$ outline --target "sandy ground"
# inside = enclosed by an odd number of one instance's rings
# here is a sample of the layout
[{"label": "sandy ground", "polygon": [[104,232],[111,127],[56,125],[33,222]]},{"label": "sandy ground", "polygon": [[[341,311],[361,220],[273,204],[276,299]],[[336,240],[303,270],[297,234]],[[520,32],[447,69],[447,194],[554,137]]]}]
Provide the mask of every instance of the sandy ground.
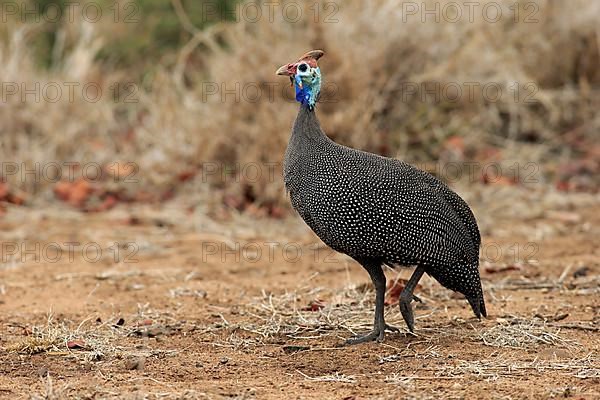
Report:
[{"label": "sandy ground", "polygon": [[416,291],[424,303],[415,305],[416,335],[406,333],[393,292],[410,276],[411,270],[387,271],[391,289],[386,310],[387,322],[401,327],[401,333],[388,333],[383,344],[340,346],[344,339],[371,327],[374,296],[366,273],[354,262],[323,247],[298,218],[253,221],[235,214],[222,222],[192,210],[188,204],[174,202],[161,206],[124,206],[103,214],[84,214],[60,208],[11,208],[0,222],[2,241],[0,272],[0,398],[161,399],[234,398],[281,399],[452,398],[600,398],[600,202],[597,195],[574,196],[522,191],[515,193],[493,191],[471,194],[484,238],[481,269],[489,317],[481,322],[474,318],[465,300],[425,277]]}]

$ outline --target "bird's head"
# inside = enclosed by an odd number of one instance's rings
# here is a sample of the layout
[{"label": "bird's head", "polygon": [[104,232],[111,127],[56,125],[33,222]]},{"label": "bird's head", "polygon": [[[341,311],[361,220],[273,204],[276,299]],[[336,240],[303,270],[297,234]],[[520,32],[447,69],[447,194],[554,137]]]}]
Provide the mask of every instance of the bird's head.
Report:
[{"label": "bird's head", "polygon": [[296,93],[296,100],[302,104],[307,106],[312,110],[314,108],[319,96],[321,88],[321,74],[317,62],[325,53],[321,50],[312,50],[305,54],[296,62],[283,65],[276,72],[277,75],[284,75],[289,76],[292,83],[295,87]]}]

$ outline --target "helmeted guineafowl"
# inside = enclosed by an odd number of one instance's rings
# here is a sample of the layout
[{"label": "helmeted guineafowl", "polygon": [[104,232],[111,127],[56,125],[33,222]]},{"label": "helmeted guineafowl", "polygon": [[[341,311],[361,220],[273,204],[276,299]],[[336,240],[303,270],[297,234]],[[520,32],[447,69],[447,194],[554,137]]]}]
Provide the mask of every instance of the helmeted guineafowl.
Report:
[{"label": "helmeted guineafowl", "polygon": [[313,49],[296,62],[284,65],[277,70],[277,75],[288,75],[295,86],[297,99],[301,104],[286,151],[284,163],[284,180],[293,206],[312,230],[330,247],[355,259],[368,271],[376,290],[376,305],[373,331],[366,335],[347,340],[348,345],[374,340],[383,341],[385,329],[398,331],[385,323],[383,310],[386,281],[382,266],[416,266],[416,269],[400,295],[400,310],[409,329],[413,332],[414,322],[411,304],[414,289],[425,271],[447,288],[464,294],[477,317],[487,316],[478,268],[479,260],[480,235],[475,218],[467,204],[454,192],[435,177],[404,162],[339,145],[327,137],[321,129],[314,110],[321,89],[321,74],[317,62],[325,52]]}]

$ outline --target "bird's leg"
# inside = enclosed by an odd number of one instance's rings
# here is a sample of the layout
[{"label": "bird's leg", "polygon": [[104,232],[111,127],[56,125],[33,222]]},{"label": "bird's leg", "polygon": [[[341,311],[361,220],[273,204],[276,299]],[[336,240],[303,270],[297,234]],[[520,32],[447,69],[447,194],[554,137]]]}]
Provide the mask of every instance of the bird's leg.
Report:
[{"label": "bird's leg", "polygon": [[411,305],[411,301],[414,299],[420,302],[422,301],[418,297],[414,296],[413,292],[418,283],[425,271],[422,267],[418,266],[404,288],[400,295],[399,304],[402,315],[410,331],[413,332],[414,328],[414,318],[412,309]]},{"label": "bird's leg", "polygon": [[399,331],[397,328],[387,325],[384,318],[384,302],[386,283],[386,278],[380,265],[369,264],[369,265],[362,264],[369,273],[376,291],[376,300],[374,322],[374,326],[372,331],[366,335],[353,338],[347,340],[345,344],[356,344],[373,341],[374,340],[380,342],[384,340],[385,332],[386,329],[393,331]]}]

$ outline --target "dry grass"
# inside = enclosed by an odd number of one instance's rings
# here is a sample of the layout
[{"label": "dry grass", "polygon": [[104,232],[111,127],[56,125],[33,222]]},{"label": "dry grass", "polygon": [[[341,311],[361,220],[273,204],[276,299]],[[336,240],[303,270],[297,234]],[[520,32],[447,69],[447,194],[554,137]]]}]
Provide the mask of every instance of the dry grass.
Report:
[{"label": "dry grass", "polygon": [[[257,298],[244,307],[244,313],[250,317],[248,322],[236,327],[256,335],[259,341],[268,342],[283,336],[297,340],[312,340],[320,338],[331,337],[342,339],[344,334],[348,336],[366,332],[372,328],[374,292],[353,286],[347,286],[339,290],[303,287],[291,292],[278,295],[270,293],[264,293],[262,297]],[[402,329],[404,325],[398,312],[391,312],[387,317],[387,323],[396,325]]]},{"label": "dry grass", "polygon": [[[6,377],[0,392],[11,393],[13,379],[31,390],[35,399],[84,398],[122,398],[129,393],[150,398],[237,398],[268,397],[263,386],[277,376],[277,386],[268,394],[275,398],[281,397],[280,381],[295,388],[293,393],[322,394],[369,396],[385,393],[390,398],[439,398],[441,392],[449,398],[468,397],[520,398],[527,396],[545,398],[567,396],[596,398],[599,369],[597,330],[598,259],[593,255],[596,211],[586,198],[583,203],[570,209],[593,226],[588,232],[574,223],[552,232],[543,225],[561,225],[545,215],[540,222],[520,215],[493,225],[494,233],[522,225],[522,236],[506,236],[506,244],[530,239],[538,229],[544,231],[539,263],[524,266],[522,270],[488,273],[482,269],[489,317],[478,323],[465,301],[427,277],[420,282],[417,294],[425,303],[415,304],[416,336],[407,336],[407,332],[387,334],[385,343],[337,347],[344,339],[372,328],[374,294],[362,269],[340,257],[330,264],[315,260],[308,244],[315,240],[295,221],[268,221],[258,224],[246,215],[213,227],[201,215],[196,222],[181,211],[184,207],[162,209],[145,204],[126,210],[119,208],[101,215],[35,209],[28,214],[30,223],[22,224],[23,207],[10,212],[4,220],[2,240],[59,240],[66,236],[103,243],[135,237],[152,251],[140,253],[140,263],[132,266],[113,264],[91,267],[89,263],[41,265],[22,264],[19,270],[1,270],[0,300],[7,309],[0,352]],[[301,264],[292,264],[278,258],[263,265],[247,261],[192,264],[188,258],[203,241],[245,243],[258,240],[281,239],[287,237],[307,250]],[[514,196],[502,196],[508,215],[511,203],[527,202],[533,215],[541,204],[568,209],[577,196],[536,199],[521,199],[522,190],[513,188]],[[39,292],[51,297],[56,316],[39,321]],[[386,322],[405,329],[396,304],[386,307]],[[391,283],[396,276],[409,277],[411,270],[387,271]],[[141,222],[135,225],[118,225],[132,212]],[[66,342],[79,339],[86,344],[83,349],[69,349]],[[165,221],[168,227],[157,228],[153,220]],[[486,237],[504,243],[501,234]],[[481,194],[483,203],[495,193]],[[198,224],[212,227],[198,233]],[[584,264],[589,271],[576,274]],[[118,309],[104,303],[108,298]]]},{"label": "dry grass", "polygon": [[543,344],[561,347],[576,347],[578,343],[560,336],[560,329],[546,327],[545,324],[538,324],[535,320],[525,321],[520,321],[516,320],[510,324],[502,323],[480,333],[480,337],[485,345],[495,347],[526,348],[534,347],[539,344]]},{"label": "dry grass", "polygon": [[[414,380],[427,379],[460,379],[466,375],[493,381],[503,378],[512,378],[523,377],[535,373],[542,374],[550,370],[559,371],[563,374],[581,379],[593,378],[598,375],[598,358],[589,354],[582,358],[572,358],[565,360],[552,360],[548,361],[536,359],[530,362],[504,359],[502,356],[491,359],[473,361],[459,360],[457,365],[440,366],[430,370],[431,375],[410,375],[395,373],[386,377],[386,382],[393,384],[405,384]],[[428,371],[429,369],[423,367],[423,371]]]},{"label": "dry grass", "polygon": [[31,394],[30,399],[33,400],[58,400],[66,397],[66,392],[68,389],[68,387],[57,388],[50,374],[45,375],[47,376],[41,378],[43,388],[42,393],[38,394]]},{"label": "dry grass", "polygon": [[[0,110],[0,130],[11,133],[0,137],[0,156],[3,161],[25,163],[30,169],[37,163],[72,161],[105,165],[117,161],[134,161],[139,167],[135,183],[117,181],[110,189],[130,194],[142,189],[164,192],[179,184],[178,173],[201,170],[205,162],[215,162],[224,172],[243,164],[280,162],[297,107],[289,102],[290,91],[285,80],[272,75],[275,68],[313,47],[325,48],[327,54],[322,63],[325,79],[336,91],[320,108],[321,121],[329,135],[342,143],[415,161],[451,161],[458,155],[444,150],[446,138],[457,135],[465,138],[467,149],[476,152],[490,145],[507,150],[501,162],[567,160],[573,151],[562,145],[561,135],[567,133],[590,140],[600,127],[600,118],[595,111],[600,106],[599,42],[597,23],[600,13],[599,3],[587,1],[538,0],[537,23],[515,23],[506,8],[514,1],[501,1],[506,15],[499,23],[487,23],[478,12],[474,21],[422,23],[418,15],[403,22],[402,8],[390,0],[369,2],[339,1],[338,23],[315,22],[307,2],[302,22],[291,23],[275,12],[275,20],[221,24],[199,33],[180,52],[175,68],[157,66],[155,74],[135,93],[136,104],[117,102],[108,94],[114,82],[128,82],[123,73],[97,63],[95,57],[115,26],[109,24],[69,23],[60,31],[72,45],[57,50],[53,69],[40,71],[27,46],[32,36],[41,33],[31,25],[11,25],[0,42],[0,72],[4,81],[29,84],[56,82],[98,82],[105,95],[95,104],[84,100],[78,90],[73,103],[65,96],[53,104],[11,96]],[[422,102],[418,96],[403,98],[406,82],[422,84],[476,81],[482,85],[493,81],[507,91],[512,83],[533,83],[538,90],[532,104],[507,96],[493,103],[480,96],[455,102]],[[204,191],[210,182],[238,197],[248,197],[262,204],[279,204],[284,198],[281,180],[272,178],[263,164],[263,175],[257,180],[243,175],[231,183],[219,175],[197,178],[195,190]],[[9,176],[10,183],[32,194],[48,188],[50,182]],[[206,82],[240,89],[238,101],[232,95],[222,99],[221,94],[206,96]],[[207,59],[202,70],[189,70],[185,60],[196,51]],[[242,92],[249,85],[258,85],[263,91],[260,101],[250,101]],[[266,93],[269,85],[276,85],[272,100]],[[526,144],[526,137],[535,137],[534,144]],[[434,1],[425,2],[430,9]]]},{"label": "dry grass", "polygon": [[[154,356],[174,355],[177,351],[156,351],[145,349],[127,342],[126,337],[150,338],[170,334],[174,331],[182,329],[181,324],[173,323],[164,316],[154,313],[145,313],[145,306],[140,306],[138,314],[130,318],[127,326],[122,326],[116,317],[107,322],[101,322],[91,317],[81,322],[75,326],[71,321],[56,321],[54,315],[49,315],[45,324],[28,327],[22,326],[26,333],[25,338],[12,342],[4,349],[9,352],[30,355],[42,353],[55,357],[64,357],[85,363],[101,361],[132,360]],[[149,320],[149,316],[155,316],[151,324],[146,325]]]},{"label": "dry grass", "polygon": [[[226,345],[244,348],[278,342],[283,337],[306,343],[319,339],[332,338],[339,340],[370,330],[372,326],[374,293],[351,285],[338,289],[330,289],[302,287],[294,291],[278,295],[265,293],[242,307],[239,311],[245,317],[243,323],[231,324],[224,318],[222,327],[228,328],[231,332]],[[429,349],[419,356],[424,358],[440,356],[436,353],[437,344],[444,338],[450,336],[482,343],[491,347],[510,349],[534,349],[544,346],[573,350],[581,346],[563,332],[570,329],[594,332],[595,326],[583,324],[565,324],[533,318],[521,318],[514,316],[499,318],[491,325],[487,322],[474,324],[456,316],[448,315],[444,308],[450,302],[463,302],[459,299],[451,299],[445,295],[446,290],[424,282],[424,293],[431,293],[426,297],[419,294],[427,303],[414,312],[419,328],[415,334],[408,332],[396,306],[386,308],[386,322],[400,328],[404,335],[414,336],[416,341],[429,344]],[[381,358],[381,363],[398,361],[403,355],[394,355]],[[292,345],[291,352],[311,349],[300,346],[296,349]],[[250,333],[255,336],[240,335],[239,331]]]},{"label": "dry grass", "polygon": [[356,383],[356,379],[354,376],[341,374],[338,371],[333,374],[314,377],[309,376],[305,374],[300,371],[296,371],[302,376],[309,381],[324,382],[333,382],[348,383],[352,384]]},{"label": "dry grass", "polygon": [[49,315],[45,325],[33,326],[30,333],[23,339],[8,346],[6,350],[10,352],[16,352],[30,355],[40,353],[46,353],[50,355],[72,357],[86,362],[102,360],[110,353],[114,353],[116,349],[110,344],[115,336],[114,330],[105,330],[106,324],[98,328],[91,325],[89,320],[83,321],[74,329],[65,322],[57,322],[52,315]]},{"label": "dry grass", "polygon": [[[384,382],[407,390],[408,396],[412,386],[418,381],[450,380],[463,381],[467,375],[474,379],[493,382],[506,379],[517,379],[551,372],[580,380],[596,378],[600,372],[598,356],[594,352],[582,354],[581,344],[571,339],[568,330],[580,328],[566,324],[562,328],[550,322],[532,318],[507,317],[474,325],[466,321],[452,317],[450,323],[444,324],[442,307],[434,300],[428,299],[428,313],[416,311],[419,327],[414,338],[399,346],[395,340],[389,339],[380,350],[384,353],[379,360],[379,364],[398,363],[400,369],[407,358],[418,358],[424,363],[415,373],[397,372],[385,376]],[[239,312],[245,322],[234,324],[225,321],[224,326],[232,332],[228,340],[217,345],[239,349],[280,343],[283,338],[295,340],[296,345],[284,345],[284,351],[291,353],[306,351],[335,351],[335,347],[310,346],[316,340],[337,339],[370,329],[373,310],[373,293],[350,286],[338,290],[312,289],[301,287],[293,292],[279,295],[265,294],[241,308]],[[452,349],[436,344],[445,341],[448,337],[480,343],[497,349],[490,353],[482,351],[474,359],[464,355],[459,359],[449,360],[447,355]],[[311,381],[357,384],[370,377],[366,375],[349,375],[339,371],[329,374],[313,376],[301,371],[295,371],[305,379]],[[403,323],[397,310],[388,309],[387,321],[403,328]],[[322,308],[310,310],[306,307],[316,298],[324,299]],[[530,361],[523,360],[523,355],[529,352],[549,356],[537,357]],[[431,367],[426,361],[444,359],[443,365],[436,363]],[[255,336],[240,335],[242,330]],[[436,300],[444,296],[430,296]],[[447,304],[449,300],[445,298],[441,301]],[[445,291],[438,287],[435,291]]]}]

